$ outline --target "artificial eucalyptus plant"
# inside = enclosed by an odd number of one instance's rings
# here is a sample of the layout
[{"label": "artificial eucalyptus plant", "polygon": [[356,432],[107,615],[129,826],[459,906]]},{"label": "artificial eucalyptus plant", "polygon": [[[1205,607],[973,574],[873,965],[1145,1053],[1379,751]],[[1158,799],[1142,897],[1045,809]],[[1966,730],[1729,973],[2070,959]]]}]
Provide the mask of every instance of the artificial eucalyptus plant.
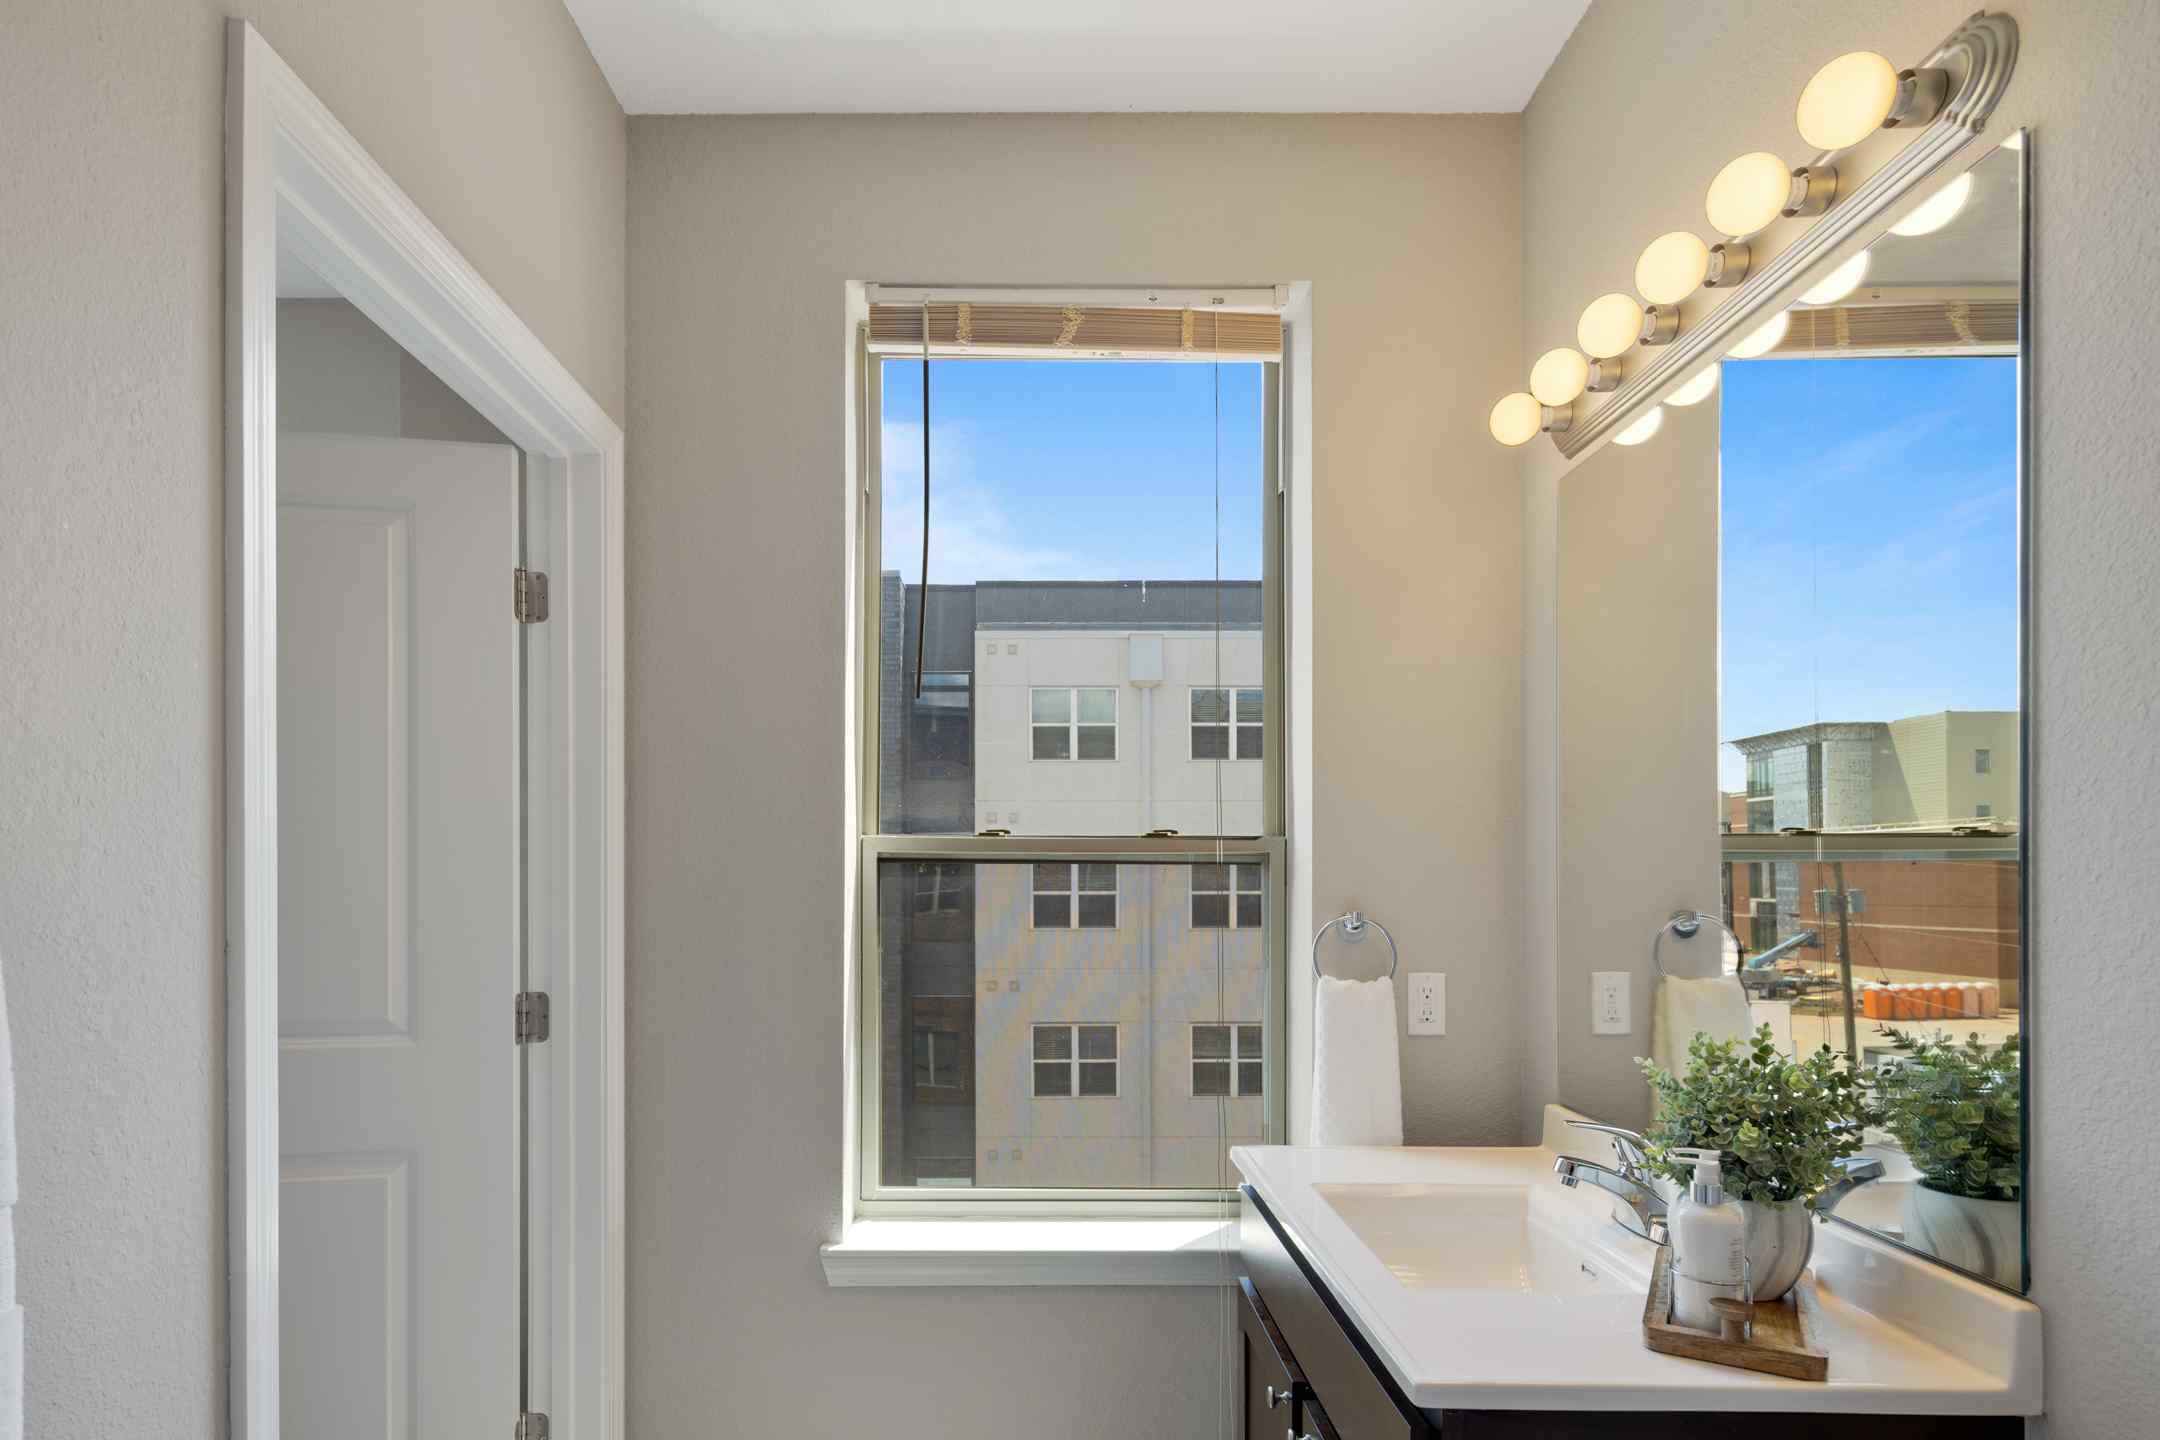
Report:
[{"label": "artificial eucalyptus plant", "polygon": [[1876,1118],[1865,1088],[1848,1063],[1826,1045],[1803,1060],[1789,1060],[1779,1053],[1767,1023],[1748,1041],[1718,1041],[1699,1033],[1690,1041],[1687,1074],[1677,1078],[1650,1059],[1639,1062],[1658,1097],[1657,1115],[1645,1138],[1651,1166],[1658,1174],[1684,1185],[1692,1179],[1693,1164],[1670,1154],[1675,1148],[1715,1148],[1723,1152],[1723,1184],[1732,1198],[1761,1203],[1812,1202],[1838,1176],[1838,1161],[1862,1150],[1862,1129]]},{"label": "artificial eucalyptus plant", "polygon": [[1960,1045],[1946,1035],[1920,1036],[1885,1028],[1899,1054],[1876,1068],[1875,1089],[1881,1123],[1898,1140],[1926,1187],[1944,1193],[1978,1199],[2016,1200],[2022,1183],[2020,1106],[2021,1088],[2019,1037],[2013,1033],[1997,1046],[1989,1046],[1975,1033]]}]

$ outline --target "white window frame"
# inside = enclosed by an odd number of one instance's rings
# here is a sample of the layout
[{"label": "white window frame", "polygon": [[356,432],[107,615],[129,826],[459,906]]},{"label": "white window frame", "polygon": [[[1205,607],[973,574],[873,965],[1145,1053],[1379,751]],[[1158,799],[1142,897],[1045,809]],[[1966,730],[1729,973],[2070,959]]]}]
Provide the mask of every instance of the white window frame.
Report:
[{"label": "white window frame", "polygon": [[[1267,917],[1265,868],[1244,863],[1223,862],[1227,890],[1204,889],[1199,885],[1200,871],[1196,865],[1191,872],[1187,909],[1189,928],[1200,931],[1265,929]],[[1226,897],[1226,922],[1221,925],[1201,924],[1196,915],[1198,899],[1205,895]],[[1255,895],[1262,899],[1262,912],[1259,927],[1240,923],[1237,900],[1242,895]],[[1241,869],[1252,868],[1259,872],[1259,887],[1253,891],[1241,888]]]},{"label": "white window frame", "polygon": [[[1122,687],[1115,685],[1032,686],[1028,686],[1028,760],[1034,764],[1115,763],[1121,753],[1122,727]],[[1079,730],[1084,727],[1098,729],[1103,728],[1103,721],[1081,721],[1079,695],[1090,690],[1109,693],[1113,702],[1113,719],[1108,723],[1111,731],[1111,753],[1107,756],[1084,757],[1079,754]],[[1039,722],[1034,719],[1034,696],[1044,693],[1064,693],[1068,701],[1067,719],[1061,727],[1055,722]],[[1040,757],[1035,754],[1034,740],[1037,730],[1054,730],[1065,729],[1067,754],[1063,757]]]},{"label": "white window frame", "polygon": [[[1241,762],[1259,764],[1267,759],[1267,687],[1252,685],[1194,685],[1188,687],[1187,722],[1189,759],[1199,763]],[[1193,717],[1198,693],[1221,692],[1226,696],[1226,717],[1222,723],[1202,721]],[[1222,757],[1202,757],[1197,752],[1197,733],[1203,729],[1224,731],[1226,750]],[[1262,720],[1242,722],[1238,717],[1238,696],[1249,693],[1260,697]],[[1238,741],[1242,730],[1259,731],[1261,742],[1261,754],[1249,757],[1240,755]]]},{"label": "white window frame", "polygon": [[[1292,387],[1283,361],[1264,363],[1263,639],[1261,673],[1267,752],[1261,765],[1262,833],[1245,837],[932,835],[882,833],[879,828],[881,462],[884,347],[871,345],[866,324],[859,327],[851,411],[860,485],[851,491],[857,562],[855,768],[859,839],[855,900],[854,1009],[849,1018],[854,1146],[849,1155],[852,1213],[859,1218],[949,1217],[955,1215],[1213,1218],[1219,1216],[1227,1192],[1217,1187],[1063,1187],[1002,1185],[981,1172],[970,1186],[887,1186],[882,1183],[884,1048],[881,1003],[884,987],[879,880],[881,863],[918,860],[1018,863],[1040,860],[1129,864],[1254,863],[1263,867],[1267,911],[1262,946],[1267,1078],[1263,1131],[1268,1143],[1282,1143],[1288,1132],[1285,1042],[1288,1000],[1287,784],[1290,746],[1273,740],[1285,734],[1285,678],[1290,627],[1284,584],[1289,567],[1291,498],[1284,475],[1290,461],[1285,408]],[[1120,690],[1118,753],[1124,755],[1122,686]],[[933,358],[966,358],[960,351],[933,350]],[[1059,354],[1037,357],[1047,364],[1074,358]],[[909,349],[890,358],[915,359],[920,351]]]},{"label": "white window frame", "polygon": [[[1192,1099],[1232,1099],[1261,1098],[1265,1093],[1265,1076],[1267,1051],[1264,1021],[1195,1021],[1188,1025],[1188,1077]],[[1203,1093],[1198,1086],[1198,1066],[1203,1063],[1229,1066],[1229,1091],[1220,1095]],[[1201,1057],[1197,1051],[1197,1035],[1200,1029],[1219,1029],[1229,1030],[1230,1049],[1228,1057]],[[1246,1091],[1242,1084],[1243,1065],[1257,1060],[1262,1066],[1262,1089]],[[1247,1029],[1261,1030],[1258,1054],[1248,1056],[1243,1050],[1242,1034]]]},{"label": "white window frame", "polygon": [[[1115,931],[1122,927],[1121,879],[1113,869],[1113,885],[1110,891],[1081,889],[1081,872],[1084,864],[1103,863],[1092,861],[1037,860],[1028,864],[1030,885],[1028,911],[1030,930],[1042,931]],[[1109,925],[1083,925],[1080,920],[1080,899],[1082,895],[1098,897],[1107,894],[1112,898],[1112,919]],[[1037,921],[1035,899],[1039,896],[1062,895],[1068,899],[1068,919],[1065,925],[1043,925]],[[1047,864],[1065,864],[1068,868],[1068,884],[1063,890],[1040,888],[1039,869]]]},{"label": "white window frame", "polygon": [[[1114,1100],[1121,1097],[1123,1048],[1121,1025],[1112,1020],[1034,1022],[1030,1027],[1029,1066],[1029,1100]],[[1111,1031],[1113,1053],[1108,1059],[1082,1056],[1080,1052],[1080,1032],[1084,1029],[1098,1029]],[[1037,1058],[1036,1037],[1043,1031],[1066,1031],[1069,1037],[1068,1054],[1064,1060]],[[1108,1092],[1083,1093],[1080,1087],[1081,1065],[1111,1066],[1113,1088]],[[1043,1066],[1066,1065],[1068,1089],[1062,1094],[1044,1094],[1038,1087],[1038,1076]]]}]

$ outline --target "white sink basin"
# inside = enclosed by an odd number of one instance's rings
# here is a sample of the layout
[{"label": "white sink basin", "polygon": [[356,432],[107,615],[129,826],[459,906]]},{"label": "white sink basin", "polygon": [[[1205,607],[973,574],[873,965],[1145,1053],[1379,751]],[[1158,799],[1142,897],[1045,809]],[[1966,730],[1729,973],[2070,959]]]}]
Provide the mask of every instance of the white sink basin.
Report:
[{"label": "white sink basin", "polygon": [[1625,1281],[1591,1258],[1583,1245],[1533,1215],[1531,1188],[1521,1185],[1322,1183],[1312,1189],[1404,1287],[1415,1290],[1504,1291],[1523,1294],[1573,1296],[1605,1293]]}]

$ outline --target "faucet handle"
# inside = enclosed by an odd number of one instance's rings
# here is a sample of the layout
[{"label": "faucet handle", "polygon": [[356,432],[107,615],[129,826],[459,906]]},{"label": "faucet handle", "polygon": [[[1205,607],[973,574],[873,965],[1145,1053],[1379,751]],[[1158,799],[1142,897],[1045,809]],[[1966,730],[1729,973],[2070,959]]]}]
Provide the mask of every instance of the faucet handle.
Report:
[{"label": "faucet handle", "polygon": [[1603,1134],[1611,1139],[1621,1160],[1631,1168],[1646,1167],[1648,1159],[1646,1142],[1640,1133],[1622,1127],[1580,1119],[1570,1119],[1567,1123],[1575,1127]]}]

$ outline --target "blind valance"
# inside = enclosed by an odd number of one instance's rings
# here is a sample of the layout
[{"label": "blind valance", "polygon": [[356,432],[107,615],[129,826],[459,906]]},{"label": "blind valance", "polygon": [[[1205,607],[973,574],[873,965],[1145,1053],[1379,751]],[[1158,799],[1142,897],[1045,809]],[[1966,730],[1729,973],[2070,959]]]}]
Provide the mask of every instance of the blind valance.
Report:
[{"label": "blind valance", "polygon": [[[953,302],[928,305],[929,344],[939,352],[1062,351],[1163,356],[1232,356],[1257,359],[1278,357],[1281,352],[1281,320],[1275,313],[1184,308],[1129,308]],[[869,336],[874,350],[905,351],[921,347],[925,306],[900,304],[872,304]]]}]

